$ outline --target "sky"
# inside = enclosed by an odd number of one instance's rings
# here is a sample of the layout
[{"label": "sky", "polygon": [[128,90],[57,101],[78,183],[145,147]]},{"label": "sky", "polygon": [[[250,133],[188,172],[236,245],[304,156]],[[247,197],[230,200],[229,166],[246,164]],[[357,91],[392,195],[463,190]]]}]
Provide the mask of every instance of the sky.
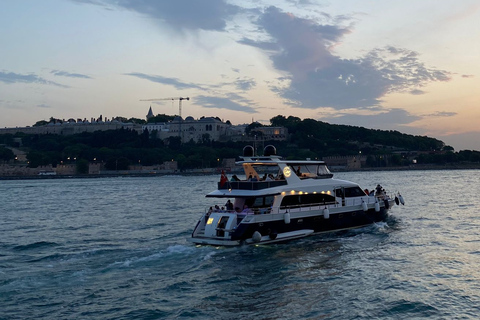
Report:
[{"label": "sky", "polygon": [[29,126],[52,117],[61,119],[131,117],[144,119],[151,105],[154,114],[179,114],[179,101],[171,98],[190,97],[182,102],[182,117],[217,116],[234,124],[257,122],[267,124],[276,115],[293,116],[329,122],[438,138],[457,150],[480,150],[480,23],[480,1],[473,0],[231,0],[0,0],[0,127]]}]

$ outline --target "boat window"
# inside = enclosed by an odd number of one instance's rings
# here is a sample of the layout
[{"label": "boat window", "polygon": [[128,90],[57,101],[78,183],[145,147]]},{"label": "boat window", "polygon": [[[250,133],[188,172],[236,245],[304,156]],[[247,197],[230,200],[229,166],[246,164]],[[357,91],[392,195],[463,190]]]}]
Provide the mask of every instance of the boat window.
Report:
[{"label": "boat window", "polygon": [[[344,196],[347,198],[352,197],[359,197],[367,195],[365,193],[360,187],[356,186],[356,187],[343,188],[344,192]],[[335,191],[337,197],[342,197],[342,189],[336,189],[336,193]]]},{"label": "boat window", "polygon": [[256,208],[269,207],[273,204],[274,198],[273,194],[269,196],[247,198],[245,202],[250,208]]},{"label": "boat window", "polygon": [[292,206],[320,205],[329,204],[334,204],[336,199],[332,196],[327,194],[323,194],[319,193],[320,194],[314,194],[292,195],[288,195],[283,198],[281,204],[281,208]]},{"label": "boat window", "polygon": [[331,173],[326,165],[319,165],[317,169],[317,175],[331,175]]},{"label": "boat window", "polygon": [[293,164],[288,164],[297,175],[298,176],[302,178],[310,178],[329,177],[333,176],[325,164],[302,164],[300,165],[292,163]]}]

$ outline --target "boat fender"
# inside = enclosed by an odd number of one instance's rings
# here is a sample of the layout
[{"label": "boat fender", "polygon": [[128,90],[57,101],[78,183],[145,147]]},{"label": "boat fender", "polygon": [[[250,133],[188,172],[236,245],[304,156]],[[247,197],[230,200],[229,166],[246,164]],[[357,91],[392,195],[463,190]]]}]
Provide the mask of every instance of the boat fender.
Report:
[{"label": "boat fender", "polygon": [[255,231],[252,236],[252,238],[253,242],[257,243],[261,241],[262,236],[260,232],[259,231]]},{"label": "boat fender", "polygon": [[385,199],[384,202],[385,208],[388,209],[389,209],[389,203],[388,199]]},{"label": "boat fender", "polygon": [[406,204],[405,203],[403,198],[399,193],[398,197],[399,195],[399,200],[402,205]]},{"label": "boat fender", "polygon": [[362,207],[363,211],[366,211],[364,212],[368,211],[368,207],[367,203],[362,200]]},{"label": "boat fender", "polygon": [[380,206],[378,201],[376,201],[375,204],[375,211],[378,212],[380,211]]},{"label": "boat fender", "polygon": [[285,224],[289,224],[291,219],[290,218],[290,214],[289,212],[285,212],[284,215],[284,220]]},{"label": "boat fender", "polygon": [[327,208],[326,207],[323,211],[324,220],[325,219],[329,219],[330,214],[329,213],[329,209]]},{"label": "boat fender", "polygon": [[399,199],[396,195],[395,197],[395,201],[396,205],[399,205]]},{"label": "boat fender", "polygon": [[273,231],[269,233],[269,237],[271,240],[275,240],[277,237],[277,233]]}]

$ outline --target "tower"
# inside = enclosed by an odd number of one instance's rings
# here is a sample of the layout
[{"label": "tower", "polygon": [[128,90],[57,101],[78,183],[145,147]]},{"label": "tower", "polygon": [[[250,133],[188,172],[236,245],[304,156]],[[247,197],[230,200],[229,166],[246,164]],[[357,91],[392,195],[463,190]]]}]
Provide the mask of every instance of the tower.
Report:
[{"label": "tower", "polygon": [[154,116],[151,106],[150,107],[148,113],[146,116],[147,121],[147,123],[149,119],[153,117],[154,117]]}]

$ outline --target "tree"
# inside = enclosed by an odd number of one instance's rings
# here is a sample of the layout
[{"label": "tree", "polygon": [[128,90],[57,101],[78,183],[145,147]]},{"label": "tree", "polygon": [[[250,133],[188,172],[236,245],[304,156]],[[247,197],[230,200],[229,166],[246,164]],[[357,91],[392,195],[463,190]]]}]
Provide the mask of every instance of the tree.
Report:
[{"label": "tree", "polygon": [[34,127],[43,126],[49,123],[47,122],[49,121],[43,120],[39,120],[41,121],[37,121],[33,126]]},{"label": "tree", "polygon": [[88,174],[89,170],[89,163],[87,160],[83,159],[80,159],[76,161],[76,172],[79,174]]},{"label": "tree", "polygon": [[0,146],[0,160],[2,160],[5,162],[7,162],[15,158],[13,151],[7,148],[3,147]]},{"label": "tree", "polygon": [[137,118],[133,118],[133,117],[129,119],[128,118],[127,122],[139,124],[145,124],[146,122],[146,120],[141,119]]},{"label": "tree", "polygon": [[257,134],[259,133],[254,133],[256,128],[263,127],[263,125],[258,122],[253,122],[247,126],[245,130],[245,134],[250,136],[251,135]]},{"label": "tree", "polygon": [[168,146],[173,150],[179,150],[181,147],[181,138],[178,136],[171,136],[167,138]]},{"label": "tree", "polygon": [[149,118],[147,122],[150,123],[164,123],[172,121],[175,117],[176,116],[172,116],[164,114],[159,114],[153,117]]}]

